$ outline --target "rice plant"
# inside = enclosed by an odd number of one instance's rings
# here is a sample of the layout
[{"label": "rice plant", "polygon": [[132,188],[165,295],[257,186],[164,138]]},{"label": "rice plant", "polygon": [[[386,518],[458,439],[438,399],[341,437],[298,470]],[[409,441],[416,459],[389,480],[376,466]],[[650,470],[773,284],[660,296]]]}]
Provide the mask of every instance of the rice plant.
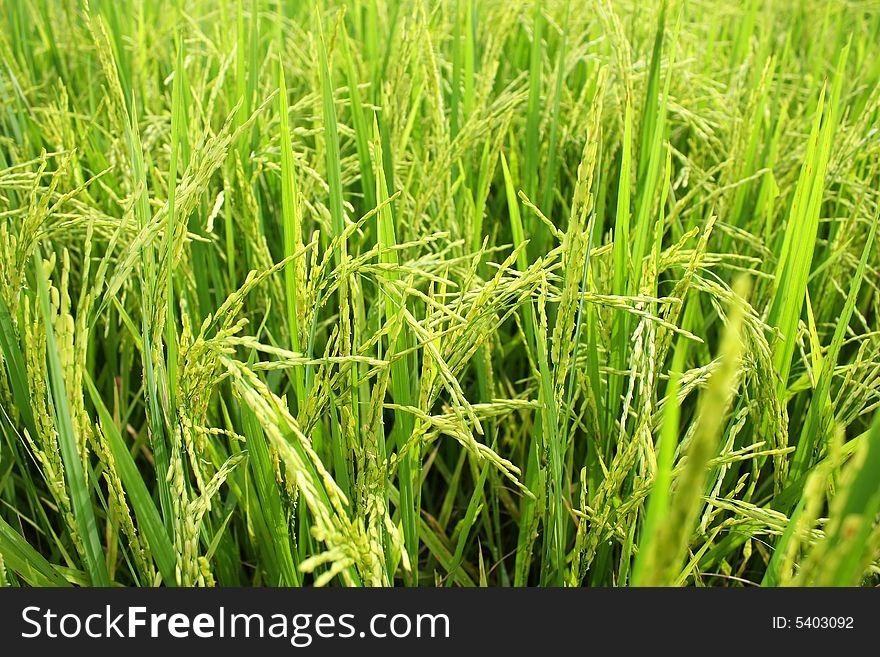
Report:
[{"label": "rice plant", "polygon": [[880,253],[875,242],[880,210],[880,4],[875,0],[656,0],[353,0],[302,2],[283,0],[3,0],[0,23],[0,584],[11,586],[741,586],[880,585]]}]

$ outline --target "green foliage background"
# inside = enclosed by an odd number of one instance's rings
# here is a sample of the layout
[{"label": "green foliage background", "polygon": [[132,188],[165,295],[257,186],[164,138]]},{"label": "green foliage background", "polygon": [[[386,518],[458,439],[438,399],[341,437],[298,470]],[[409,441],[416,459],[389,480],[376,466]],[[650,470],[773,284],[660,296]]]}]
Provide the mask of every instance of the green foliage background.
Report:
[{"label": "green foliage background", "polygon": [[605,0],[350,0],[343,2],[156,0],[2,0],[0,26],[0,583],[6,585],[256,585],[619,586],[876,585],[880,569],[880,419],[871,424],[880,396],[877,229],[880,150],[880,5],[874,0],[670,0],[667,4]]}]

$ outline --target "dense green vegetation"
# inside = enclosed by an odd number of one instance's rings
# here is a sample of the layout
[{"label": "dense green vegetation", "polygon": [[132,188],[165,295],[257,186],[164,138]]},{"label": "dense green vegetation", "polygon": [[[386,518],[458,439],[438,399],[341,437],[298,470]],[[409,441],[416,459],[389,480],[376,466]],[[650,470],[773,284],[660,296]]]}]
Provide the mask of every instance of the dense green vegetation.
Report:
[{"label": "dense green vegetation", "polygon": [[693,585],[704,586],[877,584],[880,571],[880,420],[872,421],[880,399],[880,254],[875,239],[880,209],[880,3],[831,0],[668,1],[348,0],[344,2],[160,0],[3,0],[0,21],[0,585]]}]

